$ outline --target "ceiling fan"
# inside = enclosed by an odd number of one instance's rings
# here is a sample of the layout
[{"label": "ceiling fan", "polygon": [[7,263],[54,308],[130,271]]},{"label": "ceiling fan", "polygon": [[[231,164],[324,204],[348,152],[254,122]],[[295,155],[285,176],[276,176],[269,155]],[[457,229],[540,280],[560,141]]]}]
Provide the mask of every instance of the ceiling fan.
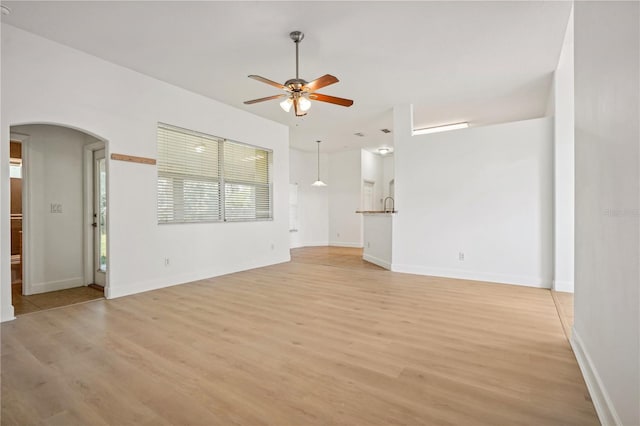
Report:
[{"label": "ceiling fan", "polygon": [[353,104],[353,100],[316,93],[315,91],[339,81],[335,76],[328,74],[309,82],[299,78],[299,60],[298,45],[304,39],[304,34],[299,31],[292,31],[289,36],[294,41],[296,48],[296,78],[287,80],[284,85],[257,75],[249,75],[248,77],[262,82],[286,91],[286,93],[252,100],[243,102],[246,104],[252,104],[270,100],[286,98],[279,105],[288,113],[293,106],[295,116],[305,116],[311,105],[311,100],[325,102],[348,107]]}]

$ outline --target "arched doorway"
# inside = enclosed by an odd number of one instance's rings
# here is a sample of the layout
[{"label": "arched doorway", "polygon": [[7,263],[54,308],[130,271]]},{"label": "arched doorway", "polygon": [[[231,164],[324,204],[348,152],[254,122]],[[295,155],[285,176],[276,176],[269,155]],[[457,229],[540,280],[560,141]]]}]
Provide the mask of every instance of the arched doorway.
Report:
[{"label": "arched doorway", "polygon": [[[16,315],[71,304],[102,297],[108,281],[107,182],[107,166],[105,156],[106,141],[87,132],[61,125],[36,123],[10,126],[12,171],[20,163],[20,184],[15,183],[12,178],[12,189],[21,187],[21,205],[11,204],[12,237],[12,302]],[[12,190],[12,201],[20,199]],[[14,272],[14,265],[19,262],[20,270]],[[21,221],[21,230],[16,224]]]}]

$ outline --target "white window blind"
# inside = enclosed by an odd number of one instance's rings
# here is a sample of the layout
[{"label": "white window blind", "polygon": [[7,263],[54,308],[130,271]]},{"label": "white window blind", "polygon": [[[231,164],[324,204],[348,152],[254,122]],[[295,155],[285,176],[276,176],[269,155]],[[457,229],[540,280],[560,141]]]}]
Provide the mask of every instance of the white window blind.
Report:
[{"label": "white window blind", "polygon": [[158,124],[158,223],[206,222],[219,221],[246,221],[268,219],[272,219],[271,151],[163,124]]},{"label": "white window blind", "polygon": [[266,219],[271,218],[271,195],[270,174],[271,152],[266,150],[225,140],[224,147],[224,159],[225,217],[226,221],[243,220]]}]

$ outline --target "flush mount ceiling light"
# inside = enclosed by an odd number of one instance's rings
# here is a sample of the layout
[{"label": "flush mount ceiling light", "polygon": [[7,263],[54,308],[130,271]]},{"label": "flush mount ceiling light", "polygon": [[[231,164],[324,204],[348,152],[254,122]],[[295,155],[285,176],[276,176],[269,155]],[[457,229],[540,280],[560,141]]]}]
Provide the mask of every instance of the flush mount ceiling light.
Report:
[{"label": "flush mount ceiling light", "polygon": [[321,181],[320,176],[319,169],[320,171],[320,156],[319,158],[320,153],[319,149],[321,140],[320,142],[318,139],[317,144],[317,180],[311,185],[313,186],[320,187],[324,187],[328,185]]},{"label": "flush mount ceiling light", "polygon": [[384,156],[385,155],[393,151],[392,150],[392,149],[388,147],[381,147],[377,150],[379,154]]},{"label": "flush mount ceiling light", "polygon": [[311,100],[325,102],[347,107],[353,104],[352,100],[316,93],[315,91],[339,81],[336,77],[327,74],[315,80],[308,82],[303,79],[299,78],[299,52],[298,45],[304,39],[304,34],[299,31],[294,31],[290,33],[290,38],[294,41],[296,48],[296,78],[285,81],[284,85],[257,75],[250,75],[248,77],[286,91],[287,93],[252,100],[243,102],[246,104],[252,104],[265,101],[285,98],[280,103],[281,108],[287,113],[293,108],[296,116],[302,116],[306,115],[311,106]]},{"label": "flush mount ceiling light", "polygon": [[4,5],[0,5],[1,14],[3,15],[7,15],[11,14],[11,9],[8,7]]},{"label": "flush mount ceiling light", "polygon": [[468,128],[469,126],[468,122],[459,122],[461,123],[456,123],[437,126],[417,129],[413,129],[413,135],[421,135],[440,132],[459,129]]}]

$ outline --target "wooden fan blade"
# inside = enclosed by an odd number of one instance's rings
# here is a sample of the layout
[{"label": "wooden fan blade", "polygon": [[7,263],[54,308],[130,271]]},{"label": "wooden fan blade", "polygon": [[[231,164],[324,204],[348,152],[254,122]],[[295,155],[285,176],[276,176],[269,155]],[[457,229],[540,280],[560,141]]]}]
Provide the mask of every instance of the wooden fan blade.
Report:
[{"label": "wooden fan blade", "polygon": [[304,91],[313,92],[329,85],[337,83],[339,81],[336,77],[329,74],[327,74],[314,80],[306,84],[303,88]]},{"label": "wooden fan blade", "polygon": [[245,100],[244,104],[252,104],[260,102],[262,102],[270,100],[277,99],[289,96],[288,94],[278,94],[280,95],[276,95],[262,98],[246,101]]},{"label": "wooden fan blade", "polygon": [[263,77],[256,75],[249,75],[248,77],[264,83],[268,84],[277,88],[285,90],[289,90],[287,87],[281,84]]},{"label": "wooden fan blade", "polygon": [[335,104],[347,107],[353,106],[353,100],[342,98],[326,95],[317,93],[309,94],[309,99],[314,100]]}]

